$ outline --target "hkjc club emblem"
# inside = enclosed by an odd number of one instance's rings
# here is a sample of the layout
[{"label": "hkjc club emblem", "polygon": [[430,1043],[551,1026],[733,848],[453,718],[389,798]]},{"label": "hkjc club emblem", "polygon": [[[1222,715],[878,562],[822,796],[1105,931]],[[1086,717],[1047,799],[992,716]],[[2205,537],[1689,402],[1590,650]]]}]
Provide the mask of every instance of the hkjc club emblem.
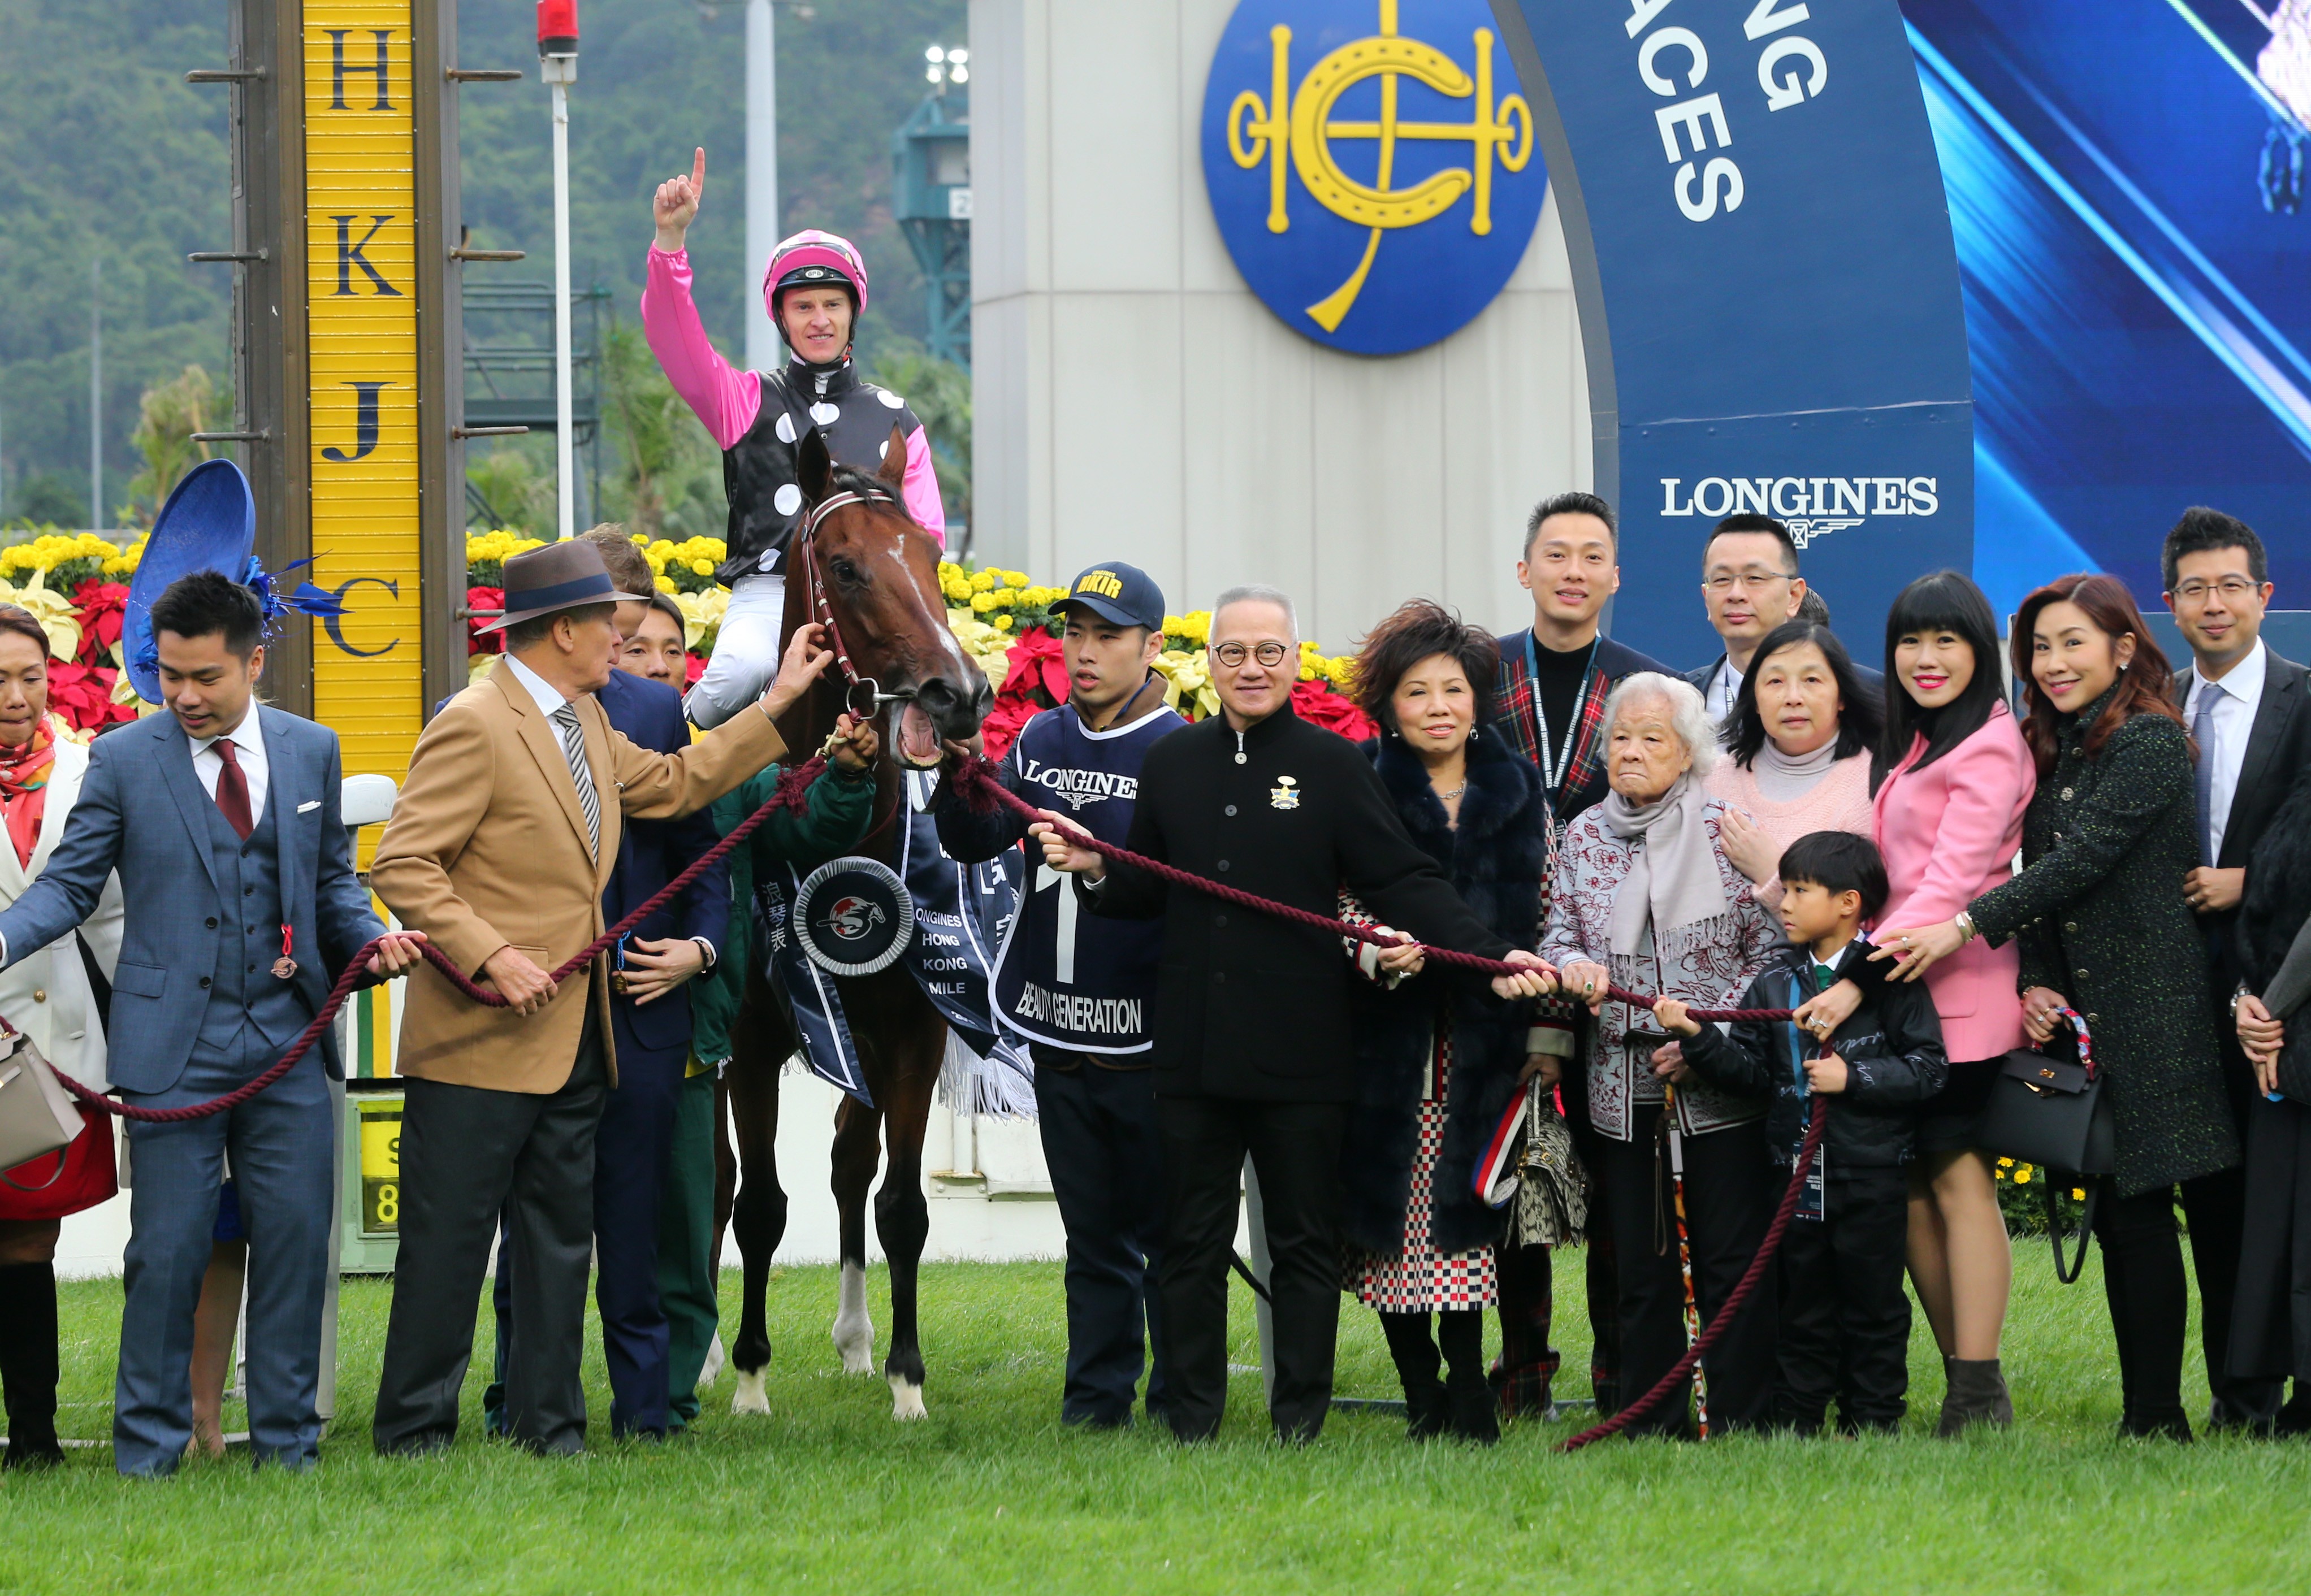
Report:
[{"label": "hkjc club emblem", "polygon": [[1324,346],[1368,356],[1403,353],[1443,339],[1478,314],[1505,286],[1533,238],[1548,182],[1535,146],[1533,117],[1484,0],[1239,0],[1213,59],[1205,91],[1201,143],[1206,186],[1224,242],[1254,294],[1292,328]]},{"label": "hkjc club emblem", "polygon": [[1301,794],[1295,778],[1287,775],[1278,776],[1278,785],[1270,790],[1271,807],[1278,810],[1296,810],[1300,805]]},{"label": "hkjc club emblem", "polygon": [[884,863],[852,855],[830,861],[805,878],[796,894],[790,921],[803,952],[816,966],[836,976],[864,976],[879,972],[896,961],[911,944],[914,927],[914,906],[902,879]]}]

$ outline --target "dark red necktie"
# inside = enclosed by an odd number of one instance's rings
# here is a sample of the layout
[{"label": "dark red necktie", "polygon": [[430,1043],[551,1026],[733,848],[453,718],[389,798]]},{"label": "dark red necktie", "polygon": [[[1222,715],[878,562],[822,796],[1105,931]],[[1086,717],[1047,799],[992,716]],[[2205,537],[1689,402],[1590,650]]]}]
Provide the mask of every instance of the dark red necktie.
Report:
[{"label": "dark red necktie", "polygon": [[238,761],[236,745],[228,738],[220,738],[213,745],[222,761],[215,792],[215,802],[227,822],[245,842],[254,829],[247,776]]}]

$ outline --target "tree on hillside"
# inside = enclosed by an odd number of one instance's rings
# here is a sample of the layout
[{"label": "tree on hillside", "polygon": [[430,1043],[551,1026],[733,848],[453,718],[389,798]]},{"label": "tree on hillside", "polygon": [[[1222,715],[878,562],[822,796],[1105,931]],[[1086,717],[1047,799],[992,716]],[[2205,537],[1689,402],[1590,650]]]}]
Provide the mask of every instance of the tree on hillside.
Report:
[{"label": "tree on hillside", "polygon": [[232,412],[230,395],[219,395],[205,369],[191,363],[174,379],[147,386],[140,399],[140,421],[131,439],[144,458],[144,469],[130,480],[126,490],[136,502],[140,523],[147,525],[175,486],[194,465],[211,457],[208,445],[193,440],[196,432],[224,429]]}]

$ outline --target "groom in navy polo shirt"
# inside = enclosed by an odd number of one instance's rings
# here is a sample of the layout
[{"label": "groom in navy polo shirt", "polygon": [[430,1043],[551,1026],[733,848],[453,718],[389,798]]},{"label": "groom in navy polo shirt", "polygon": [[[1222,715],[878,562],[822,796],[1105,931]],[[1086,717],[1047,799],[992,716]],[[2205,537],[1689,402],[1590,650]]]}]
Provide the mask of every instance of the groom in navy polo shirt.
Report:
[{"label": "groom in navy polo shirt", "polygon": [[[1066,878],[1043,867],[1040,850],[1030,850],[1028,886],[994,972],[994,1008],[1004,1024],[1030,1040],[1042,1141],[1068,1240],[1065,1278],[1068,1340],[1061,1419],[1103,1428],[1129,1423],[1144,1361],[1142,1325],[1153,1363],[1145,1402],[1152,1418],[1164,1407],[1160,1317],[1154,1280],[1163,1224],[1163,1186],[1147,1023],[1163,935],[1160,924],[1084,915]],[[1160,589],[1137,568],[1109,561],[1079,574],[1061,605],[1069,701],[1027,722],[999,767],[1006,785],[1040,809],[1057,811],[1101,839],[1121,844],[1130,827],[1140,765],[1153,742],[1186,724],[1166,703],[1164,681],[1149,668],[1162,649],[1164,608]],[[1028,821],[1007,807],[980,816],[954,802],[937,815],[941,846],[955,859],[976,863],[1024,839]]]}]

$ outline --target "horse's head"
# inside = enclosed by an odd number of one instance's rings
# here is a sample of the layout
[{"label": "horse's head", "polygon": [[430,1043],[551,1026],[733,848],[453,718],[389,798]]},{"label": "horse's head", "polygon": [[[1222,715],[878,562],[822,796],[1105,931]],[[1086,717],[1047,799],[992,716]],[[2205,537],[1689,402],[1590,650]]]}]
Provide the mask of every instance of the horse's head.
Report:
[{"label": "horse's head", "polygon": [[829,668],[811,698],[814,738],[832,723],[831,702],[867,712],[868,682],[902,711],[882,721],[885,745],[901,764],[927,768],[941,763],[944,741],[965,742],[975,734],[992,705],[991,685],[951,632],[938,577],[939,545],[907,514],[902,491],[906,464],[906,438],[894,425],[878,472],[873,477],[833,464],[823,437],[815,429],[797,448],[797,477],[806,504],[803,525],[813,529],[789,551],[788,627],[832,619],[833,634],[822,641],[846,656],[860,684],[854,689],[840,661]]}]

